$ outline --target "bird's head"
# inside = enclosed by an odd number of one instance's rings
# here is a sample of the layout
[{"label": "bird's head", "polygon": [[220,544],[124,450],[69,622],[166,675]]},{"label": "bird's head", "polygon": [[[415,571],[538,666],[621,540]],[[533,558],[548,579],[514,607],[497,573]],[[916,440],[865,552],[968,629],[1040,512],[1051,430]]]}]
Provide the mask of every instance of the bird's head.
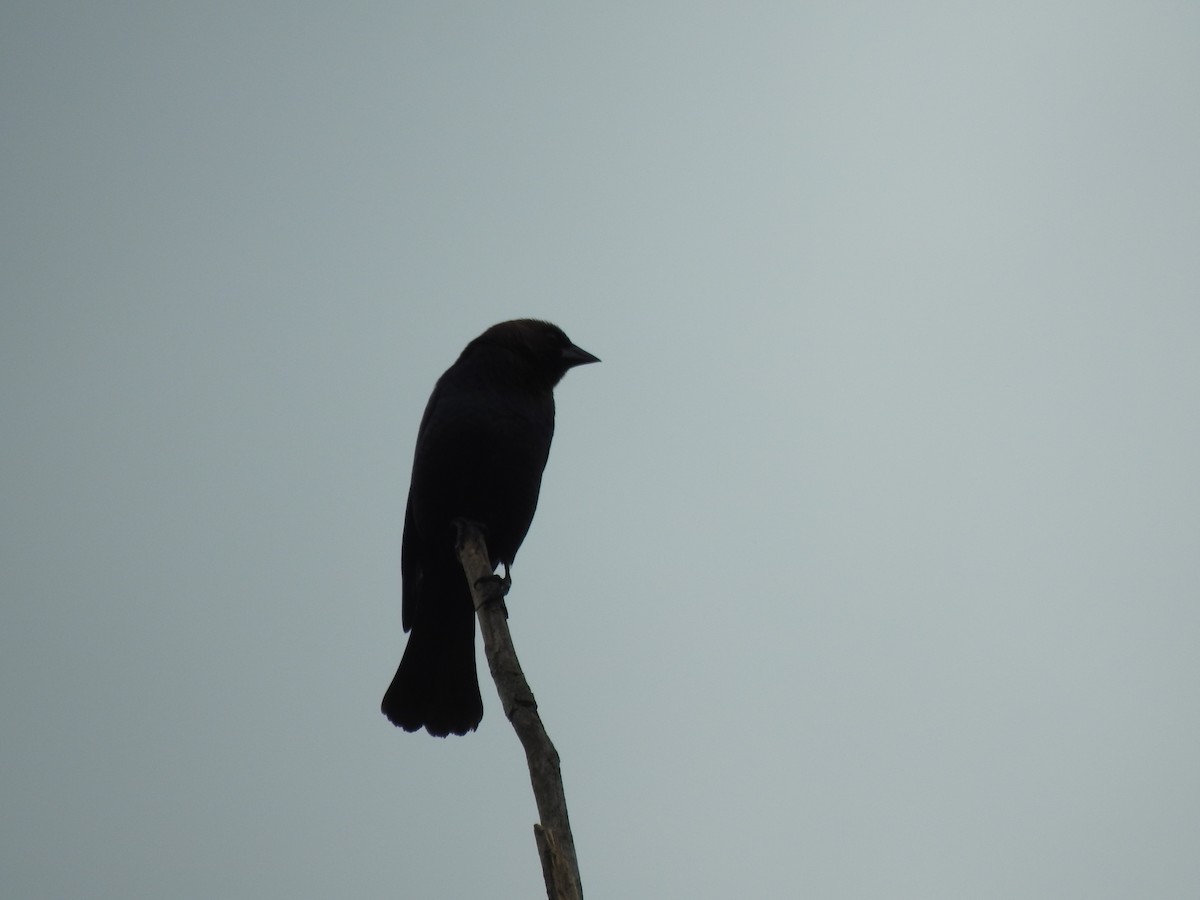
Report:
[{"label": "bird's head", "polygon": [[598,362],[599,358],[574,344],[560,328],[548,322],[534,319],[516,319],[494,325],[473,341],[468,348],[486,348],[492,352],[501,351],[522,374],[549,388],[557,384],[569,369],[581,365]]}]

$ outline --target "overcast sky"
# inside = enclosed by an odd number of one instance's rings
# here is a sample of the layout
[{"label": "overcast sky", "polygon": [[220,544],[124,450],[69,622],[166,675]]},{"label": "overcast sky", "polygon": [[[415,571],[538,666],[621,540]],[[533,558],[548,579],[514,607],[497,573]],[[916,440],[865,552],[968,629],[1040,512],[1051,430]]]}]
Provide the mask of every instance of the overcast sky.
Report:
[{"label": "overcast sky", "polygon": [[800,897],[827,900],[1114,900],[1200,897],[1200,5],[1162,2],[868,3],[4,3],[0,35],[0,894],[19,899],[530,898],[542,895],[525,758],[485,676],[480,732],[443,740],[394,730],[377,708],[401,654],[399,547],[413,441],[430,387],[470,338],[504,318],[547,317],[605,362],[567,375],[538,514],[514,567],[510,626],[562,764],[588,898]]}]

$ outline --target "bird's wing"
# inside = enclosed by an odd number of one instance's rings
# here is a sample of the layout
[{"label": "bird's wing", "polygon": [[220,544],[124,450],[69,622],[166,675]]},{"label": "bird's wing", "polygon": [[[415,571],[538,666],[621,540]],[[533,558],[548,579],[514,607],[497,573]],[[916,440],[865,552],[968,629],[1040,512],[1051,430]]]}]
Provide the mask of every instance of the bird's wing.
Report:
[{"label": "bird's wing", "polygon": [[[401,553],[402,595],[402,626],[404,631],[409,631],[416,619],[422,573],[419,543],[413,518],[412,501],[412,489],[411,485],[406,507]],[[418,429],[414,459],[414,471],[416,467],[416,454],[420,453],[423,436],[427,433],[428,424],[439,399],[442,386],[440,378],[429,398]]]}]

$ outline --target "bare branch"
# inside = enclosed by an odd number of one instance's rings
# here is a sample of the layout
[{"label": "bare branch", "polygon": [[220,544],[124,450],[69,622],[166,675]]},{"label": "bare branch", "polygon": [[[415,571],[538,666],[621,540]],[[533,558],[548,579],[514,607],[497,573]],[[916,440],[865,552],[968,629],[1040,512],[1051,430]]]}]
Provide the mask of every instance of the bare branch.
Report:
[{"label": "bare branch", "polygon": [[525,751],[540,822],[534,828],[549,900],[582,900],[582,888],[561,776],[559,757],[542,724],[534,696],[521,669],[511,638],[503,599],[508,589],[508,581],[493,574],[484,540],[477,526],[460,520],[458,554],[472,591],[488,664],[504,709]]}]

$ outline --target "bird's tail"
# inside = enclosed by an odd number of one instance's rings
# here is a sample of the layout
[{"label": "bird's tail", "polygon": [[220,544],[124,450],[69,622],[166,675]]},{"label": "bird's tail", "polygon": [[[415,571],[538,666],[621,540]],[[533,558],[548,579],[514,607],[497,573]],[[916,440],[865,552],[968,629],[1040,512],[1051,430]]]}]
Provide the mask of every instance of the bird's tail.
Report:
[{"label": "bird's tail", "polygon": [[476,729],[482,718],[483,711],[476,670],[473,612],[463,621],[419,621],[414,624],[398,669],[382,700],[381,711],[393,724],[407,731],[416,731],[423,727],[432,735],[465,734]]}]

